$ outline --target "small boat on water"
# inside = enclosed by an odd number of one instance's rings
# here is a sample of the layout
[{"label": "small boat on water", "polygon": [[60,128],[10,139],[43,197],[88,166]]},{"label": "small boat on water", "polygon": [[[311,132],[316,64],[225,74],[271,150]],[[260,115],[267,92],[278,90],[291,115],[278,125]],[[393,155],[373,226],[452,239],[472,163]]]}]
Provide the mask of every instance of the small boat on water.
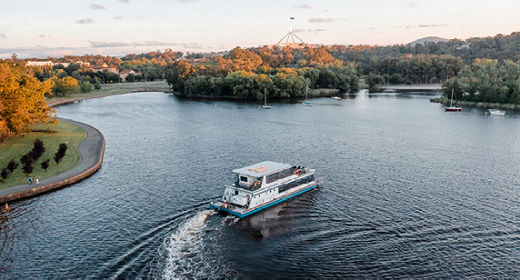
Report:
[{"label": "small boat on water", "polygon": [[226,212],[241,218],[245,217],[302,194],[318,187],[318,183],[314,176],[315,170],[299,166],[293,166],[283,163],[268,161],[233,170],[236,175],[236,182],[226,187],[221,200],[210,204],[210,208],[222,212]]},{"label": "small boat on water", "polygon": [[341,100],[341,97],[337,96],[332,96],[331,98],[334,100]]},{"label": "small boat on water", "polygon": [[302,105],[312,105],[308,100],[308,96],[307,92],[308,88],[306,86],[305,93],[305,100],[303,101],[298,102]]},{"label": "small boat on water", "polygon": [[462,108],[461,107],[453,106],[453,101],[454,89],[452,89],[451,99],[450,101],[450,105],[449,107],[445,107],[444,110],[447,112],[455,112],[462,111]]},{"label": "small boat on water", "polygon": [[262,106],[261,107],[265,109],[271,109],[271,107],[267,105],[266,99],[267,95],[267,89],[264,89],[264,105]]},{"label": "small boat on water", "polygon": [[501,116],[505,115],[506,112],[498,109],[488,109],[489,113],[492,115],[501,115]]}]

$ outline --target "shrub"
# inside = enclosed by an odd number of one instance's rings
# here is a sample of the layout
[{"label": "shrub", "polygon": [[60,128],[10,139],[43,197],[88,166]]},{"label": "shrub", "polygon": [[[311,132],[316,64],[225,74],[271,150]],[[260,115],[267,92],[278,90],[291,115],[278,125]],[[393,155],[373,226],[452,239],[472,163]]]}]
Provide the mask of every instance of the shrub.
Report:
[{"label": "shrub", "polygon": [[7,168],[3,168],[1,172],[0,173],[1,178],[5,180],[9,175],[9,172]]},{"label": "shrub", "polygon": [[49,159],[46,160],[41,163],[41,167],[45,170],[49,167]]},{"label": "shrub", "polygon": [[89,81],[85,81],[81,83],[80,82],[80,86],[81,92],[86,93],[86,92],[90,92],[92,90],[92,86],[90,82]]},{"label": "shrub", "polygon": [[28,153],[24,155],[20,158],[20,162],[21,162],[25,165],[32,165],[33,162],[34,164],[34,160],[31,154],[31,152]]},{"label": "shrub", "polygon": [[67,148],[68,148],[67,144],[63,143],[62,142],[59,146],[59,148],[54,157],[55,162],[58,164],[65,155],[66,153]]},{"label": "shrub", "polygon": [[33,148],[30,153],[34,161],[38,159],[44,152],[45,150],[44,143],[39,139],[37,139],[34,141]]},{"label": "shrub", "polygon": [[26,174],[30,174],[33,170],[33,166],[31,165],[24,165],[23,168],[24,173]]},{"label": "shrub", "polygon": [[8,163],[7,168],[11,173],[18,167],[18,163],[16,161],[12,160]]}]

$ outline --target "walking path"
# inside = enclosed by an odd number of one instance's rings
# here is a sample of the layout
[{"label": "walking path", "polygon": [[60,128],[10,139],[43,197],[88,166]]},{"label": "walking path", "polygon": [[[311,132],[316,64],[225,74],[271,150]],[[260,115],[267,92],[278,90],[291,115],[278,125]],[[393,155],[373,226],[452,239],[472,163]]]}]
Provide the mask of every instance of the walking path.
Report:
[{"label": "walking path", "polygon": [[89,125],[68,119],[60,118],[58,120],[73,124],[80,127],[85,130],[87,134],[86,138],[81,141],[78,146],[78,150],[80,155],[80,163],[75,167],[55,176],[45,179],[40,180],[39,185],[33,184],[31,185],[27,184],[11,187],[4,189],[0,189],[0,203],[30,197],[64,187],[79,181],[90,176],[100,168],[102,163],[106,143],[104,138],[100,131]]}]

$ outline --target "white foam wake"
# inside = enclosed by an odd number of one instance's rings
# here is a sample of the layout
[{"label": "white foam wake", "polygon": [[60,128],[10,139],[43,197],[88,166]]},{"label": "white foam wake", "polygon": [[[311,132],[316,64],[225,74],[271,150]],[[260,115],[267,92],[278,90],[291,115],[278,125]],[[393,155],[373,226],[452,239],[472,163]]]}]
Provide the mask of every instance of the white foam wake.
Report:
[{"label": "white foam wake", "polygon": [[203,251],[204,244],[203,243],[202,232],[206,226],[206,219],[215,212],[211,210],[205,210],[198,213],[182,224],[179,227],[165,242],[166,256],[166,264],[163,275],[163,279],[189,279],[204,278],[211,269],[208,262],[205,261]]}]

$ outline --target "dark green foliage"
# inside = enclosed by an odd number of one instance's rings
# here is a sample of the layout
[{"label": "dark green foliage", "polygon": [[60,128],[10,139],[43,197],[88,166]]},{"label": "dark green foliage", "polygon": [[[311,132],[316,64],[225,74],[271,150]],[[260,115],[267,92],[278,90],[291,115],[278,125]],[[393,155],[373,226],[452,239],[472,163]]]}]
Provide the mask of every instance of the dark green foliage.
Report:
[{"label": "dark green foliage", "polygon": [[57,164],[59,164],[59,163],[64,156],[65,156],[67,148],[68,148],[67,144],[63,143],[61,143],[60,145],[59,143],[59,148],[57,152],[55,154],[54,159]]},{"label": "dark green foliage", "polygon": [[520,64],[509,60],[504,61],[500,64],[498,60],[486,59],[478,59],[470,65],[465,66],[458,74],[458,76],[447,81],[443,85],[444,98],[448,99],[451,98],[452,89],[454,94],[454,100],[477,102],[498,103],[520,104]]},{"label": "dark green foliage", "polygon": [[378,86],[384,84],[385,82],[385,80],[383,76],[379,75],[369,74],[366,80],[367,83],[369,87],[369,92],[374,92],[378,90]]},{"label": "dark green foliage", "polygon": [[86,93],[86,92],[90,92],[92,90],[92,86],[90,82],[88,81],[84,81],[80,83],[80,86],[81,92]]},{"label": "dark green foliage", "polygon": [[28,153],[24,155],[20,158],[20,162],[25,165],[30,165],[34,163],[34,160],[31,154],[31,152]]},{"label": "dark green foliage", "polygon": [[397,84],[403,84],[405,82],[401,74],[397,73],[393,73],[388,79],[389,83],[392,84],[396,85]]},{"label": "dark green foliage", "polygon": [[30,174],[33,170],[33,166],[31,165],[24,165],[23,168],[23,172],[26,174]]},{"label": "dark green foliage", "polygon": [[46,160],[41,163],[41,165],[42,169],[46,170],[49,166],[49,159]]},{"label": "dark green foliage", "polygon": [[100,90],[101,88],[101,84],[97,78],[94,85],[95,90]]},{"label": "dark green foliage", "polygon": [[8,163],[7,168],[11,173],[18,167],[18,163],[16,161],[12,160]]},{"label": "dark green foliage", "polygon": [[9,175],[10,173],[8,169],[7,168],[3,168],[1,172],[0,173],[1,178],[5,180]]},{"label": "dark green foliage", "polygon": [[44,143],[39,139],[36,139],[33,144],[33,148],[30,152],[31,158],[32,156],[33,161],[36,161],[45,151]]}]

